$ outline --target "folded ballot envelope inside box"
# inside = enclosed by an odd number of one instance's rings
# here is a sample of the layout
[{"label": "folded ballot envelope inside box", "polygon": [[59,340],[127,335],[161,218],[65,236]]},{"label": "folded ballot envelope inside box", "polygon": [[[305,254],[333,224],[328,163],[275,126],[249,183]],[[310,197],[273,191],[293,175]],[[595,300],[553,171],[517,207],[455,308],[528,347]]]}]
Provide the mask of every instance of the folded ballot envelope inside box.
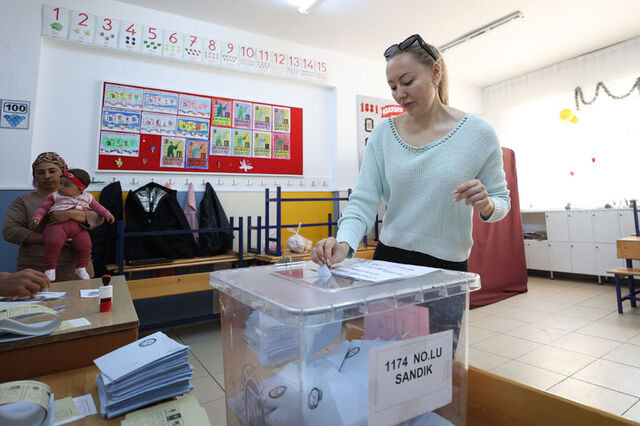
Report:
[{"label": "folded ballot envelope inside box", "polygon": [[309,261],[211,272],[210,283],[220,291],[225,385],[228,424],[261,425],[462,425],[466,423],[467,337],[469,292],[480,288],[480,279],[477,274],[358,259],[350,259],[329,270]]}]

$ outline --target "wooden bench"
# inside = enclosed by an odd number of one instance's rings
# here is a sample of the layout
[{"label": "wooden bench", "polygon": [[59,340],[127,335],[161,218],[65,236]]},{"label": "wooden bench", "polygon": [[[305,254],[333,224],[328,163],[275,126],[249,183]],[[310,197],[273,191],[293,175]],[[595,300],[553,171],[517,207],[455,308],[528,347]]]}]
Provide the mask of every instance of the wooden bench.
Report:
[{"label": "wooden bench", "polygon": [[138,300],[162,297],[213,290],[209,283],[209,272],[198,273],[182,275],[177,275],[144,279],[129,281],[128,284],[132,300]]},{"label": "wooden bench", "polygon": [[[233,251],[228,251],[227,253],[219,255],[206,257],[200,257],[181,259],[175,259],[167,262],[136,265],[126,265],[122,268],[124,273],[129,273],[156,270],[177,268],[212,264],[229,263],[239,263],[239,257],[237,253]],[[117,273],[118,269],[118,265],[112,264],[105,267],[111,273]],[[245,254],[242,260],[250,260],[256,256],[252,254]]]}]

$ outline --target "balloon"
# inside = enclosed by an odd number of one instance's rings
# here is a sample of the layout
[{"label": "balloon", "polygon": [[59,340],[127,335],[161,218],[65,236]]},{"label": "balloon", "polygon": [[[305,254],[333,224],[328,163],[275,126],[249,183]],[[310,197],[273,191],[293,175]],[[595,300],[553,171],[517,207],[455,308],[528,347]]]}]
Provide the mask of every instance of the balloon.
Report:
[{"label": "balloon", "polygon": [[573,112],[569,109],[563,109],[560,113],[560,119],[564,121],[566,121],[570,120],[573,116]]},{"label": "balloon", "polygon": [[578,123],[578,117],[574,115],[570,118],[570,120],[569,121],[574,124]]}]

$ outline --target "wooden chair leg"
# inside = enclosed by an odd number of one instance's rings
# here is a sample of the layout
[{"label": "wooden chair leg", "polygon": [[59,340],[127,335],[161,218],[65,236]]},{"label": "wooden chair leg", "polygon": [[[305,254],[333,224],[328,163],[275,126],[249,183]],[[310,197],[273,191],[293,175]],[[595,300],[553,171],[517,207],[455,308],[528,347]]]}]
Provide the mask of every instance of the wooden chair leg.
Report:
[{"label": "wooden chair leg", "polygon": [[618,313],[621,314],[623,313],[622,306],[621,296],[620,281],[620,276],[616,273],[614,277],[616,288],[616,292],[618,309]]}]

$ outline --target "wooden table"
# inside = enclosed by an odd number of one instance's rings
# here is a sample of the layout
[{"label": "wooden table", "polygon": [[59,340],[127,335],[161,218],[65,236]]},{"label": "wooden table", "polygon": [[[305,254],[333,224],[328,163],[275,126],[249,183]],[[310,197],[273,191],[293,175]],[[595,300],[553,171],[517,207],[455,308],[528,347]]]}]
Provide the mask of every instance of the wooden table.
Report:
[{"label": "wooden table", "polygon": [[[92,365],[94,359],[138,339],[139,321],[124,277],[116,276],[111,279],[111,283],[114,287],[112,308],[111,312],[99,313],[99,298],[80,298],[80,289],[94,289],[102,285],[101,279],[81,280],[53,283],[49,291],[68,291],[67,297],[53,301],[43,302],[44,306],[53,307],[66,304],[66,309],[59,312],[63,321],[83,317],[90,321],[91,325],[69,329],[47,335],[0,344],[0,382],[25,379]],[[32,321],[38,321],[37,317],[32,317]]]},{"label": "wooden table", "polygon": [[95,377],[101,372],[94,364],[93,366],[85,367],[35,378],[33,380],[45,383],[50,386],[56,400],[68,397],[76,397],[91,394],[98,413],[94,415],[86,417],[71,424],[76,425],[119,425],[125,416],[124,414],[118,417],[108,420],[99,416],[100,404]]}]

